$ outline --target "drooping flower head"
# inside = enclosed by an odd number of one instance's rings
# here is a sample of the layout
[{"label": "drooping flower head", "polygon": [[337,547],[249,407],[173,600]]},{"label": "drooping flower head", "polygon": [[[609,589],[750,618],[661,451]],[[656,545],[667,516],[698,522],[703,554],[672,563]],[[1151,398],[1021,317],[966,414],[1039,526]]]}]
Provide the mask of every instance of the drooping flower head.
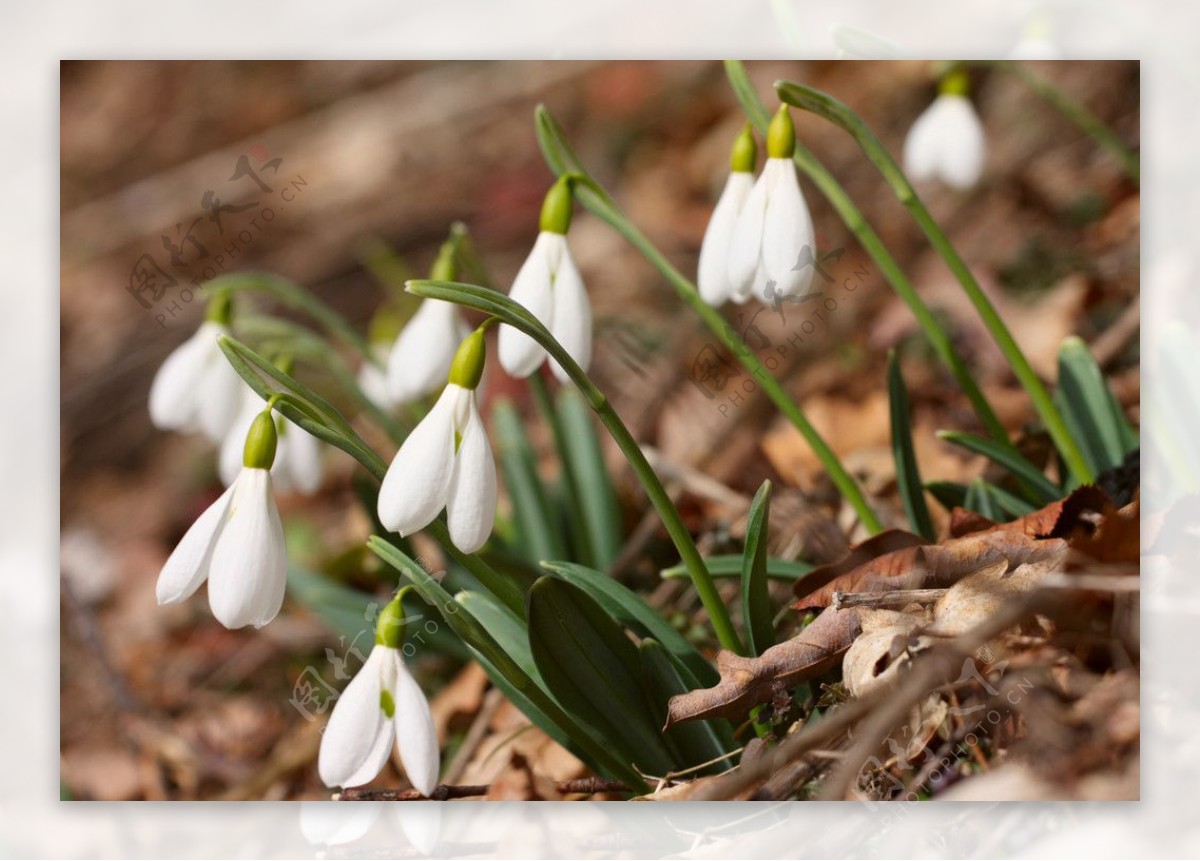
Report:
[{"label": "drooping flower head", "polygon": [[[456,346],[470,332],[455,304],[437,299],[425,299],[416,313],[400,333],[389,355],[386,373],[389,400],[395,404],[407,403],[435,392],[444,382],[454,357]],[[454,281],[457,277],[457,268],[454,261],[454,244],[445,242],[430,272],[430,280]]]},{"label": "drooping flower head", "polygon": [[968,97],[969,81],[964,71],[956,70],[945,76],[939,87],[939,94],[933,103],[916,121],[906,137],[903,153],[904,169],[913,181],[937,179],[956,189],[967,190],[979,180],[985,163],[986,147],[983,127]]},{"label": "drooping flower head", "polygon": [[731,171],[713,211],[701,245],[698,268],[697,284],[701,297],[710,305],[719,306],[732,297],[735,290],[730,274],[730,257],[737,220],[754,186],[754,173],[757,157],[757,147],[751,126],[748,122],[735,141],[731,156]]},{"label": "drooping flower head", "polygon": [[219,336],[228,334],[232,308],[231,296],[219,292],[209,303],[205,320],[194,335],[173,351],[159,368],[152,383],[149,395],[149,410],[153,424],[160,429],[184,432],[199,431],[214,442],[220,442],[236,418],[240,401],[242,383],[218,345]]},{"label": "drooping flower head", "polygon": [[[567,244],[566,236],[572,217],[573,198],[570,177],[562,176],[551,188],[544,199],[540,220],[540,232],[530,253],[518,273],[509,295],[542,323],[575,361],[586,371],[590,363],[592,344],[592,315],[588,296]],[[509,326],[501,326],[498,338],[500,363],[510,375],[519,378],[529,377],[547,358],[546,351],[529,336]],[[569,378],[556,361],[550,360],[551,369],[559,380],[566,382]]]},{"label": "drooping flower head", "polygon": [[322,737],[318,758],[318,770],[322,781],[329,786],[354,787],[370,782],[385,766],[395,745],[411,784],[425,796],[431,795],[437,785],[440,759],[437,736],[428,702],[407,668],[402,654],[404,615],[401,592],[384,609],[377,620],[375,645],[361,669],[338,699]]},{"label": "drooping flower head", "polygon": [[753,296],[769,301],[774,295],[788,296],[804,294],[811,282],[814,271],[815,241],[811,218],[800,188],[792,156],[795,144],[794,127],[786,105],[780,107],[769,125],[767,139],[767,160],[736,221],[729,257],[729,276],[734,289],[731,298],[742,302]]},{"label": "drooping flower head", "polygon": [[210,606],[216,619],[227,628],[262,627],[276,616],[282,604],[286,585],[287,559],[282,526],[272,494],[270,470],[275,459],[277,444],[276,426],[269,407],[256,416],[245,438],[242,470],[226,491],[195,521],[166,562],[157,580],[156,595],[159,605],[181,602],[191,596],[206,579]]},{"label": "drooping flower head", "polygon": [[387,470],[378,499],[378,517],[384,526],[405,536],[426,527],[445,507],[450,538],[461,551],[471,554],[483,546],[490,534],[496,512],[497,488],[495,467],[486,431],[478,409],[476,390],[483,372],[486,353],[485,324],[462,340],[450,369],[449,380],[436,404],[406,439]]}]

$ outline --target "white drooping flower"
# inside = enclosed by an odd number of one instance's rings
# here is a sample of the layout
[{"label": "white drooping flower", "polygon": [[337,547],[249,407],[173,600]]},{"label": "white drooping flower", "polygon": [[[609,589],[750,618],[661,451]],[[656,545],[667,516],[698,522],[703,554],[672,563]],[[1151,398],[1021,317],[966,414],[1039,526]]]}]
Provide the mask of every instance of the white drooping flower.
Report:
[{"label": "white drooping flower", "polygon": [[[288,422],[281,416],[275,417],[278,440],[275,461],[270,470],[274,486],[279,491],[295,491],[305,494],[313,494],[321,484],[322,470],[320,441],[302,428]],[[265,407],[262,398],[247,385],[243,385],[242,410],[221,445],[218,458],[218,469],[221,480],[227,487],[236,480],[242,468],[243,452],[246,437],[257,416]]]},{"label": "white drooping flower", "polygon": [[737,220],[754,186],[753,170],[756,162],[757,150],[751,127],[748,123],[735,142],[731,158],[731,171],[713,211],[701,245],[698,267],[697,286],[702,298],[710,305],[719,306],[732,297],[735,288],[729,273],[730,254]]},{"label": "white drooping flower", "polygon": [[982,124],[966,94],[967,80],[965,74],[956,71],[943,80],[940,93],[933,103],[916,121],[906,137],[903,153],[905,171],[914,182],[937,179],[956,189],[965,190],[974,185],[982,174],[986,152],[985,138]]},{"label": "white drooping flower", "polygon": [[376,777],[388,761],[394,746],[398,750],[406,773],[413,787],[428,797],[437,786],[440,760],[437,736],[428,701],[407,668],[401,651],[403,616],[400,599],[396,598],[385,608],[377,624],[376,644],[359,672],[338,698],[322,737],[318,759],[318,773],[327,786],[356,787],[369,782]]},{"label": "white drooping flower", "polygon": [[[565,235],[569,228],[573,201],[569,180],[564,177],[557,181],[547,194],[542,209],[539,234],[531,251],[515,278],[509,297],[522,306],[543,324],[577,364],[586,371],[590,363],[592,347],[592,315],[589,299],[580,274],[573,260]],[[509,326],[502,326],[498,338],[500,363],[511,376],[524,379],[534,373],[547,357],[546,351],[529,336]],[[557,361],[551,360],[551,369],[559,380],[566,382],[568,377]]]},{"label": "white drooping flower", "polygon": [[[395,404],[408,403],[435,392],[444,382],[455,354],[456,347],[470,331],[454,303],[434,299],[425,299],[416,313],[400,333],[388,357],[386,375],[389,402]],[[438,278],[434,273],[435,280],[452,280],[452,278]]]},{"label": "white drooping flower", "polygon": [[282,604],[286,587],[287,559],[282,525],[272,494],[270,468],[275,454],[276,430],[269,409],[257,416],[246,438],[243,469],[227,490],[195,521],[161,569],[155,590],[159,605],[178,603],[190,597],[207,579],[209,604],[216,619],[231,630],[249,625],[261,627],[275,618]]},{"label": "white drooping flower", "polygon": [[214,442],[220,442],[237,416],[243,383],[219,347],[218,337],[228,334],[228,297],[216,297],[210,305],[210,316],[193,335],[170,354],[156,373],[149,394],[149,411],[154,425],[160,429],[186,432],[198,430]]},{"label": "white drooping flower", "polygon": [[768,302],[775,296],[802,295],[811,283],[815,267],[815,240],[812,221],[799,184],[792,156],[795,138],[793,125],[786,106],[781,106],[770,123],[767,141],[768,158],[737,219],[729,256],[729,276],[733,287],[732,300],[742,302],[755,295]]},{"label": "white drooping flower", "polygon": [[491,532],[496,511],[497,485],[493,455],[478,408],[475,390],[483,371],[485,350],[483,329],[476,330],[461,343],[449,373],[449,381],[435,405],[406,439],[387,470],[378,498],[378,516],[383,526],[406,536],[425,527],[445,508],[449,533],[454,544],[466,554],[481,549]]}]

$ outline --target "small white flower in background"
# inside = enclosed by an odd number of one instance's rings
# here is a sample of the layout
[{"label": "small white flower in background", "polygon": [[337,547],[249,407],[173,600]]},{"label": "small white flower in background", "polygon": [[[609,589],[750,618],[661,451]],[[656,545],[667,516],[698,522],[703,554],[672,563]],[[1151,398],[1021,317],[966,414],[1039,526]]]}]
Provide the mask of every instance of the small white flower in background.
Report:
[{"label": "small white flower in background", "polygon": [[434,299],[425,299],[416,313],[401,332],[390,353],[387,363],[386,380],[389,403],[402,404],[411,402],[434,392],[444,383],[458,344],[470,331],[454,303]]},{"label": "small white flower in background", "polygon": [[701,296],[709,305],[720,306],[734,294],[734,285],[729,274],[730,251],[738,217],[754,186],[754,172],[757,156],[757,148],[751,126],[748,122],[734,143],[731,158],[731,171],[713,211],[701,245],[698,267],[697,284]]},{"label": "small white flower in background", "polygon": [[[275,488],[281,492],[294,491],[305,494],[312,494],[319,488],[322,479],[321,442],[305,430],[277,415],[275,419],[278,438],[275,459],[270,471]],[[218,460],[218,469],[221,480],[227,487],[237,479],[243,464],[243,451],[246,437],[257,416],[264,409],[264,400],[252,389],[243,383],[242,408],[237,419],[221,444]]]},{"label": "small white flower in background", "polygon": [[[437,391],[443,385],[455,355],[457,345],[471,332],[455,304],[435,299],[425,299],[416,313],[399,334],[388,356],[386,375],[389,402],[395,404],[409,403]],[[430,271],[430,280],[453,281],[458,277],[454,259],[454,246],[448,241],[442,247]]]},{"label": "small white flower in background", "polygon": [[914,123],[905,141],[903,155],[905,171],[914,182],[937,179],[958,190],[966,190],[975,184],[982,174],[986,152],[985,138],[982,124],[967,96],[968,79],[963,71],[956,71],[944,77],[936,100]]},{"label": "small white flower in background", "polygon": [[[592,315],[588,296],[581,277],[571,255],[565,235],[570,225],[573,202],[570,180],[563,176],[551,188],[544,200],[540,221],[540,232],[530,253],[516,276],[509,297],[522,306],[543,324],[581,368],[588,370],[592,348]],[[504,324],[498,336],[498,348],[501,365],[512,377],[525,378],[535,372],[547,357],[546,351],[529,336]],[[550,360],[551,370],[560,381],[566,382],[569,378],[556,361]]]},{"label": "small white flower in background", "polygon": [[391,343],[371,343],[370,349],[371,353],[380,364],[370,361],[363,361],[357,375],[357,384],[365,396],[376,405],[382,407],[387,407],[391,405],[385,368],[391,349]]},{"label": "small white flower in background", "polygon": [[404,537],[425,527],[445,508],[449,533],[454,544],[466,554],[481,549],[491,532],[496,511],[497,487],[495,467],[486,431],[478,410],[475,390],[482,375],[485,357],[484,331],[481,327],[470,334],[459,347],[449,374],[449,381],[435,405],[406,439],[387,470],[378,499],[379,522]]},{"label": "small white flower in background", "polygon": [[153,424],[160,429],[179,431],[200,431],[214,442],[220,442],[236,418],[243,383],[218,345],[218,337],[229,334],[231,302],[227,295],[217,295],[210,303],[207,318],[194,335],[173,351],[158,370],[150,388],[149,410]]},{"label": "small white flower in background", "polygon": [[395,745],[410,782],[423,795],[430,796],[437,785],[440,759],[437,736],[428,702],[407,668],[402,655],[404,613],[399,595],[381,611],[376,630],[376,644],[359,672],[338,698],[322,737],[318,759],[318,770],[321,780],[328,786],[355,787],[371,782],[385,766]]},{"label": "small white flower in background", "polygon": [[1052,39],[1052,22],[1046,13],[1042,12],[1033,16],[1025,26],[1019,40],[1007,56],[1008,60],[1058,60],[1063,58],[1060,51]]},{"label": "small white flower in background", "polygon": [[795,140],[794,128],[786,106],[781,106],[770,122],[767,139],[767,160],[737,219],[729,254],[729,275],[733,288],[732,299],[740,302],[757,295],[768,301],[768,286],[772,281],[775,294],[784,296],[801,295],[807,290],[815,270],[804,261],[815,258],[815,240],[811,218],[801,190],[792,158]]},{"label": "small white flower in background", "polygon": [[189,598],[207,579],[209,604],[216,619],[230,629],[251,625],[262,627],[276,616],[282,604],[286,587],[287,561],[283,529],[272,494],[270,469],[275,456],[277,433],[269,408],[257,415],[245,440],[244,466],[232,485],[195,521],[166,562],[157,580],[156,595],[159,605],[177,603]]}]

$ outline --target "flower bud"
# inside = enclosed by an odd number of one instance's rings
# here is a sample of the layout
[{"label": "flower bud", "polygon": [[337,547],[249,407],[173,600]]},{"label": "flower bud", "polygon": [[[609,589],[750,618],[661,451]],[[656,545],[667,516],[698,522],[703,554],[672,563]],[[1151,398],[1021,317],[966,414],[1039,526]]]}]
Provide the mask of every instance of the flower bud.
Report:
[{"label": "flower bud", "polygon": [[247,433],[243,456],[244,467],[270,470],[274,463],[277,445],[277,433],[272,411],[268,408],[256,416]]},{"label": "flower bud", "polygon": [[570,226],[573,212],[573,197],[569,177],[563,176],[558,179],[547,193],[544,199],[540,217],[540,231],[562,235],[566,234]]},{"label": "flower bud", "polygon": [[754,137],[752,125],[747,122],[735,141],[731,154],[731,171],[735,173],[753,173],[756,165],[757,157],[757,145]]},{"label": "flower bud", "polygon": [[449,241],[441,246],[438,255],[430,269],[430,279],[437,281],[456,281],[458,276],[458,270],[454,259],[455,255],[455,248]]},{"label": "flower bud", "polygon": [[486,345],[483,325],[465,338],[459,346],[450,368],[447,382],[468,390],[474,390],[479,384],[484,368],[486,356]]},{"label": "flower bud", "polygon": [[401,648],[404,636],[405,613],[402,605],[403,595],[405,590],[401,590],[381,611],[376,622],[375,643],[380,645],[395,649]]},{"label": "flower bud", "polygon": [[794,126],[787,105],[781,105],[769,124],[767,138],[767,147],[768,157],[774,159],[791,159],[793,155],[795,140]]}]

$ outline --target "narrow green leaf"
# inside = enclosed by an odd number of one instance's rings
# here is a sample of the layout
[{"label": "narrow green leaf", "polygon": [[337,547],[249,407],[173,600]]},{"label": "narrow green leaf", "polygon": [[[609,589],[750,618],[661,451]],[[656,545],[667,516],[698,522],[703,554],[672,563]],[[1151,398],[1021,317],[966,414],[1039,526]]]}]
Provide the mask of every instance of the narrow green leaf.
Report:
[{"label": "narrow green leaf", "polygon": [[637,770],[613,751],[606,737],[573,717],[507,654],[479,621],[453,599],[430,574],[383,538],[372,535],[368,540],[368,547],[387,563],[409,578],[418,592],[433,606],[441,608],[459,607],[458,612],[443,612],[443,618],[464,643],[475,651],[545,716],[556,725],[578,746],[584,760],[595,767],[622,779],[633,791],[645,791],[647,787]]},{"label": "narrow green leaf", "polygon": [[[566,562],[546,562],[543,567],[584,591],[615,619],[642,637],[652,637],[660,642],[674,658],[688,670],[689,674],[705,686],[715,685],[720,677],[703,655],[636,593],[604,573],[578,564]],[[687,577],[686,569],[681,569],[681,576]]]},{"label": "narrow green leaf", "polygon": [[925,488],[947,511],[951,511],[956,507],[965,507],[966,497],[968,488],[961,483],[945,481],[934,481],[926,483]]},{"label": "narrow green leaf", "polygon": [[[789,582],[795,582],[809,573],[815,566],[801,561],[787,560],[775,557],[768,557],[766,561],[766,574],[768,578]],[[741,577],[743,556],[731,554],[709,556],[705,562],[712,577],[717,578]],[[661,570],[660,575],[663,579],[677,579],[689,577],[684,565],[678,564]]]},{"label": "narrow green leaf", "polygon": [[661,733],[643,698],[638,652],[620,626],[580,589],[557,577],[545,576],[529,590],[526,613],[531,651],[544,683],[561,705],[577,720],[590,724],[609,744],[644,772],[664,774],[675,766]]},{"label": "narrow green leaf", "polygon": [[568,554],[562,542],[559,518],[549,505],[546,489],[538,472],[536,457],[525,433],[524,426],[513,404],[505,398],[495,402],[492,413],[492,424],[496,437],[497,452],[507,491],[511,500],[518,547],[527,559],[535,563],[547,559],[562,558]]},{"label": "narrow green leaf", "polygon": [[980,479],[975,479],[968,485],[965,503],[966,508],[994,521],[1000,521],[1001,513],[998,503],[990,492],[986,483]]},{"label": "narrow green leaf", "polygon": [[898,489],[907,516],[913,530],[931,542],[937,539],[930,513],[927,507],[911,434],[911,418],[907,391],[895,352],[889,350],[887,370],[891,427],[891,435]]},{"label": "narrow green leaf", "polygon": [[563,386],[558,395],[556,409],[566,449],[562,455],[571,490],[580,509],[591,557],[590,566],[606,572],[619,555],[622,537],[620,511],[610,477],[606,468],[601,447],[588,407],[575,389]]},{"label": "narrow green leaf", "polygon": [[[981,479],[976,479],[983,488],[975,493],[987,492],[988,498],[987,504],[998,508],[1007,516],[998,519],[1007,520],[1024,516],[1036,510],[1035,506],[1007,491]],[[952,482],[931,482],[926,485],[926,489],[948,512],[957,507],[976,511],[967,501],[969,489],[966,485]]]},{"label": "narrow green leaf", "polygon": [[1036,495],[1036,502],[1043,505],[1063,496],[1063,491],[1052,482],[1031,462],[1011,449],[998,445],[992,440],[968,433],[956,431],[939,431],[938,436],[942,439],[987,457],[1009,471]]},{"label": "narrow green leaf", "polygon": [[770,481],[764,481],[752,501],[748,516],[741,582],[741,602],[743,622],[751,656],[759,655],[774,644],[773,611],[770,600],[766,572],[767,546],[771,485]]},{"label": "narrow green leaf", "polygon": [[1126,444],[1136,436],[1107,385],[1099,368],[1084,342],[1077,337],[1072,336],[1065,339],[1060,347],[1058,358],[1059,377],[1055,400],[1072,432],[1080,442],[1089,464],[1097,474],[1120,465],[1131,447]]},{"label": "narrow green leaf", "polygon": [[[732,737],[726,721],[686,721],[663,733],[667,743],[675,755],[677,761],[688,767],[716,760],[733,749]],[[638,650],[641,659],[646,696],[656,720],[660,726],[665,724],[667,715],[667,703],[672,696],[687,693],[694,688],[683,680],[665,648],[653,638],[646,638],[640,644]],[[707,771],[716,772],[728,770],[733,765],[731,760],[725,759],[714,763]]]}]

